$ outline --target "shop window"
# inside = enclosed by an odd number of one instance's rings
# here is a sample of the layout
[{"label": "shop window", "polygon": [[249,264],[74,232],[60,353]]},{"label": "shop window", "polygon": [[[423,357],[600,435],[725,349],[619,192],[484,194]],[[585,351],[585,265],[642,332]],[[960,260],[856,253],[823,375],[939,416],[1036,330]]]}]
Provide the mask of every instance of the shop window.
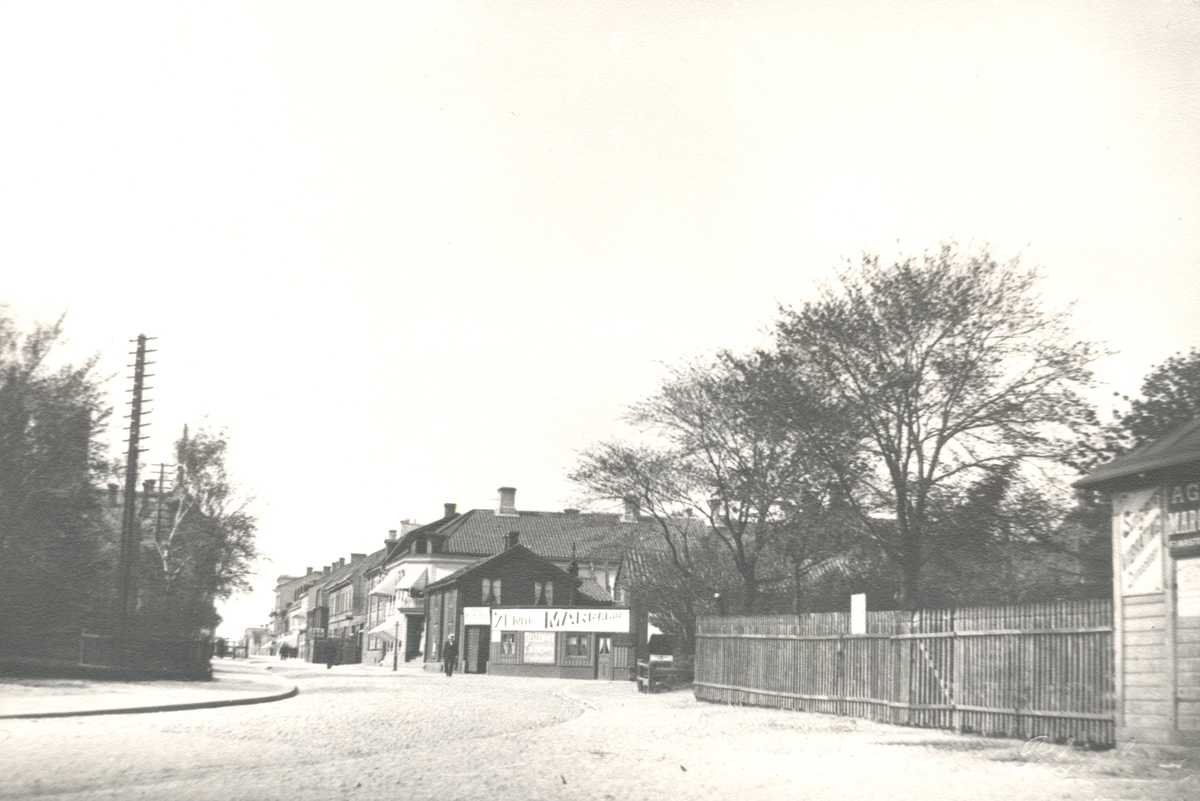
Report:
[{"label": "shop window", "polygon": [[583,634],[571,634],[566,636],[566,656],[571,657],[587,657],[589,653],[589,635]]},{"label": "shop window", "polygon": [[517,652],[517,632],[502,632],[501,637],[501,653],[505,656],[515,656]]}]

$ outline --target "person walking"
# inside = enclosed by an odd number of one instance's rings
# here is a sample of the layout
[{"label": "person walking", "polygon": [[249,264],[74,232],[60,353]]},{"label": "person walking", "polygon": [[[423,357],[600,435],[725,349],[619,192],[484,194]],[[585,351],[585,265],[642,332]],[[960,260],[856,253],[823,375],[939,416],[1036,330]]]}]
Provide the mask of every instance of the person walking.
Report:
[{"label": "person walking", "polygon": [[455,635],[451,632],[443,648],[442,654],[443,658],[443,668],[447,677],[452,677],[456,665],[458,652],[458,648],[455,639]]}]

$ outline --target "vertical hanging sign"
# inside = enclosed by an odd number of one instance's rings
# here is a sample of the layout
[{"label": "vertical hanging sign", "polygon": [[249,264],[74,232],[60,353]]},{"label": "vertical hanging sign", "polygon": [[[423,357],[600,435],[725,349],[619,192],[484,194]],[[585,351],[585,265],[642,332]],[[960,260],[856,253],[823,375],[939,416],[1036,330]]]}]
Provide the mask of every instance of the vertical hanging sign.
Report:
[{"label": "vertical hanging sign", "polygon": [[1147,594],[1161,592],[1163,588],[1162,573],[1162,521],[1158,490],[1149,489],[1137,491],[1117,493],[1113,499],[1113,522],[1115,539],[1120,555],[1122,595]]}]

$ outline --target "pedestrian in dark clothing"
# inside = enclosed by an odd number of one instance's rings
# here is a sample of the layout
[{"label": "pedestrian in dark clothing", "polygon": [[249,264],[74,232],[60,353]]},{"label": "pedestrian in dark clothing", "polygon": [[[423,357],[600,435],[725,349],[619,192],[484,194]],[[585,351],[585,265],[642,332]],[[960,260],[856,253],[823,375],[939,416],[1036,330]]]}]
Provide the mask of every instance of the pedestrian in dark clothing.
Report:
[{"label": "pedestrian in dark clothing", "polygon": [[443,669],[448,678],[452,676],[457,662],[458,648],[455,641],[455,634],[450,634],[443,648]]}]

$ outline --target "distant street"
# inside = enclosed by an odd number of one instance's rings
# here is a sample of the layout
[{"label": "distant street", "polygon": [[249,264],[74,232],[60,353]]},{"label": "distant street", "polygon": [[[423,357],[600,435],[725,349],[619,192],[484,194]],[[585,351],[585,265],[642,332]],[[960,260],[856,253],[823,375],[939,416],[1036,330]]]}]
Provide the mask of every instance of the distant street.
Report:
[{"label": "distant street", "polygon": [[1113,752],[1094,754],[1052,748],[1022,749],[1022,743],[887,726],[845,718],[700,704],[687,692],[638,696],[631,684],[420,673],[409,666],[395,673],[277,663],[274,671],[293,678],[302,690],[296,698],[262,705],[157,714],[3,721],[0,731],[0,798],[102,799],[106,798],[219,799],[722,799],[994,799],[1197,798],[1200,790],[1189,760],[1138,759]]}]

